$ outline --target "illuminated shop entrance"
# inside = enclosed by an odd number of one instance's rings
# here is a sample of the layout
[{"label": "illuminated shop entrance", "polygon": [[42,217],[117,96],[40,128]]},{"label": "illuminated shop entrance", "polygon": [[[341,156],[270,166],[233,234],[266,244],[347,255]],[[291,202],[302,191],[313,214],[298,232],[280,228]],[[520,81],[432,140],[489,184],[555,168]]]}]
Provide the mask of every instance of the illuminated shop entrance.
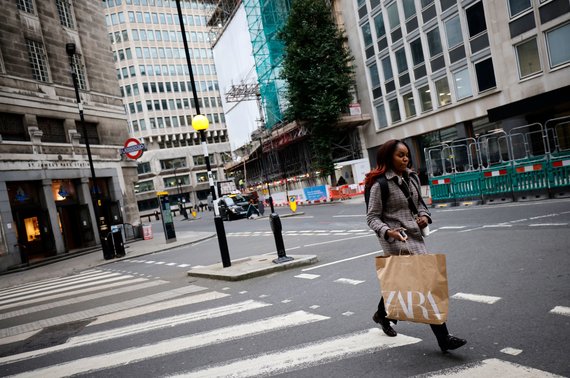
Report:
[{"label": "illuminated shop entrance", "polygon": [[30,181],[26,182],[7,183],[8,194],[12,211],[17,239],[22,262],[26,263],[48,257],[56,254],[55,244],[51,231],[48,212],[42,207],[40,194],[41,182]]},{"label": "illuminated shop entrance", "polygon": [[52,180],[52,192],[53,198],[56,204],[58,227],[62,235],[64,242],[66,251],[87,247],[94,244],[94,237],[88,205],[79,203],[75,182],[72,180]]}]

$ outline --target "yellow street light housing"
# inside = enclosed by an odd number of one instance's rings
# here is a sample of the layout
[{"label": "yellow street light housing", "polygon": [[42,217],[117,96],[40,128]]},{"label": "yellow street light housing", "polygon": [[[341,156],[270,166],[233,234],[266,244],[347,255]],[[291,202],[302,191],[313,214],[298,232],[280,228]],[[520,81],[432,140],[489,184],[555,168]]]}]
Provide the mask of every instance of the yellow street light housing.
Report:
[{"label": "yellow street light housing", "polygon": [[192,126],[194,130],[198,131],[207,130],[209,126],[209,122],[206,116],[200,114],[193,117],[192,122]]}]

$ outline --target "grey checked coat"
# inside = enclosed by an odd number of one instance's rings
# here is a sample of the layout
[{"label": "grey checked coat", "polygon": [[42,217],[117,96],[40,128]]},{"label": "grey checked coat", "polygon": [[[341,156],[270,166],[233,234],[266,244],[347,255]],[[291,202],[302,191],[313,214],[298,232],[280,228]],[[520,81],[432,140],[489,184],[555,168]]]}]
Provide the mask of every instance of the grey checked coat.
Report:
[{"label": "grey checked coat", "polygon": [[[396,182],[402,183],[403,179],[397,175],[392,170],[388,170],[385,174],[388,184],[389,193],[385,209],[383,209],[381,198],[381,190],[379,182],[375,182],[370,189],[370,195],[367,213],[367,224],[377,235],[383,250],[384,255],[397,255],[401,253],[408,253],[423,254],[428,253],[419,227],[416,222],[408,205],[408,201]],[[428,210],[419,200],[421,194],[418,190],[420,183],[417,174],[408,169],[407,174],[415,183],[410,182],[408,186],[414,203],[416,204],[420,216],[427,216],[430,224],[432,221]],[[385,240],[385,234],[388,229],[400,227],[405,228],[408,239],[405,243],[391,238]]]}]

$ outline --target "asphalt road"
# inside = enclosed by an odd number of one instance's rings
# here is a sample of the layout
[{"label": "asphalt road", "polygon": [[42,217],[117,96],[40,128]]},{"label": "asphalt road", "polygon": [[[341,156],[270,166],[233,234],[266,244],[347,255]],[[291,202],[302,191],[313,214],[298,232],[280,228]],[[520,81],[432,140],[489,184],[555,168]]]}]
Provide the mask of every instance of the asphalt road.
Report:
[{"label": "asphalt road", "polygon": [[[306,214],[282,219],[286,249],[289,254],[316,254],[319,260],[318,264],[239,282],[227,282],[187,277],[189,267],[219,263],[220,255],[216,237],[194,245],[116,263],[64,279],[0,291],[0,375],[58,376],[71,375],[138,377],[175,376],[247,376],[278,375],[290,377],[405,377],[426,374],[449,374],[448,368],[460,376],[546,376],[550,373],[570,377],[568,338],[570,334],[570,255],[570,199],[433,210],[432,235],[426,240],[429,250],[447,255],[450,304],[449,331],[468,340],[467,346],[448,354],[442,354],[428,325],[399,322],[397,338],[387,338],[371,320],[380,294],[373,261],[381,247],[364,222],[364,205],[361,200],[300,208]],[[224,222],[232,260],[260,254],[277,254],[267,218]],[[213,231],[212,213],[198,213],[200,220],[176,221],[176,231]],[[161,232],[159,222],[153,222],[154,233]]]}]

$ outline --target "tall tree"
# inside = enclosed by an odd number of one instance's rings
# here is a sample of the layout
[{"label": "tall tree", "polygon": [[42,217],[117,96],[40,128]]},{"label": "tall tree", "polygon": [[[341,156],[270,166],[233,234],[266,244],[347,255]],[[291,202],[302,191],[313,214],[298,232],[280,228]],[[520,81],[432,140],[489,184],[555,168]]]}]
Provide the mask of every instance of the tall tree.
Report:
[{"label": "tall tree", "polygon": [[353,84],[353,70],[350,64],[353,58],[344,44],[345,38],[333,20],[332,11],[327,0],[292,0],[290,14],[278,36],[284,43],[282,78],[287,82],[287,98],[289,106],[286,112],[287,118],[301,123],[309,130],[313,168],[323,176],[334,175],[334,166],[332,158],[332,141],[337,131],[336,125],[342,112],[346,109],[351,100],[350,89]]}]

